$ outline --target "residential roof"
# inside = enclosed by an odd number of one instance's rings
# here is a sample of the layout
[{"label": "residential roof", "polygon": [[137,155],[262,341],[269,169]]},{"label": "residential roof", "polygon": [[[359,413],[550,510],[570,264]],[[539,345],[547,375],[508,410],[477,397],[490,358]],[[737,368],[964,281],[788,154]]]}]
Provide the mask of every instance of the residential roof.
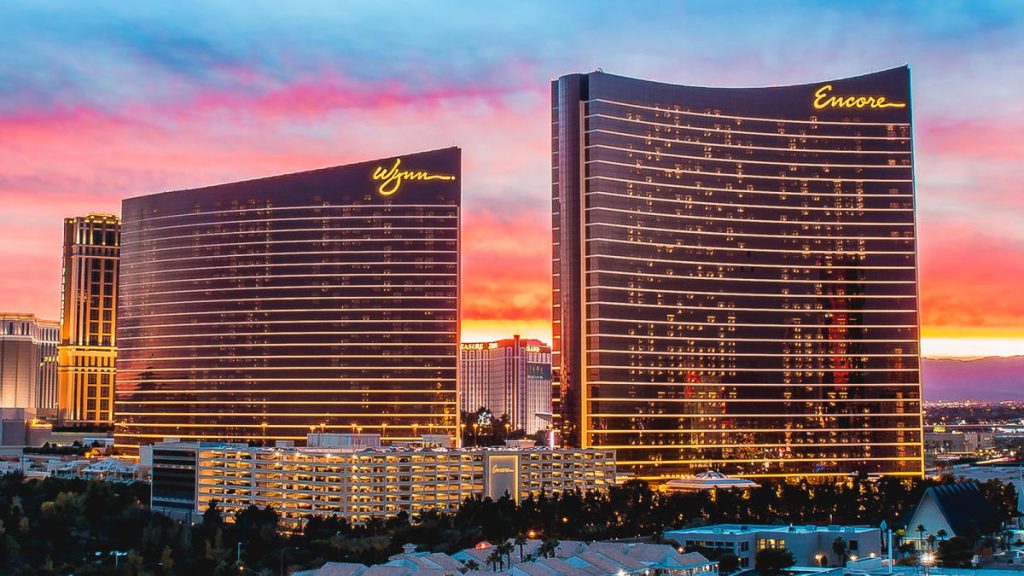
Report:
[{"label": "residential roof", "polygon": [[493,547],[464,549],[451,556],[439,553],[411,552],[393,555],[386,564],[367,567],[360,564],[342,563],[328,563],[316,570],[297,572],[294,576],[444,576],[459,573],[470,559],[476,560],[480,569],[466,572],[463,576],[619,576],[625,574],[639,575],[652,568],[674,570],[699,568],[713,563],[698,553],[681,554],[672,546],[661,544],[610,542],[585,543],[576,541],[560,542],[553,558],[535,558],[534,554],[540,545],[540,540],[528,540],[523,547],[524,560],[520,560],[519,547],[514,548],[510,558],[512,566],[496,572],[490,571],[485,559],[493,552]]},{"label": "residential roof", "polygon": [[302,571],[292,573],[292,576],[361,576],[367,569],[366,565],[355,563],[328,562],[318,569]]}]

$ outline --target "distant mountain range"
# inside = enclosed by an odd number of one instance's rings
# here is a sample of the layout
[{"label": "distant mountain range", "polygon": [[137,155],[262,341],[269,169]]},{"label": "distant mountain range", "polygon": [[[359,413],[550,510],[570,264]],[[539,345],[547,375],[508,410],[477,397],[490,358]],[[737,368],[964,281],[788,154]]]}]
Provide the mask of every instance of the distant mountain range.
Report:
[{"label": "distant mountain range", "polygon": [[1010,357],[988,357],[968,360],[952,359],[923,358],[923,367],[924,398],[931,401],[944,400],[974,400],[979,401],[1024,400],[1024,355]]}]

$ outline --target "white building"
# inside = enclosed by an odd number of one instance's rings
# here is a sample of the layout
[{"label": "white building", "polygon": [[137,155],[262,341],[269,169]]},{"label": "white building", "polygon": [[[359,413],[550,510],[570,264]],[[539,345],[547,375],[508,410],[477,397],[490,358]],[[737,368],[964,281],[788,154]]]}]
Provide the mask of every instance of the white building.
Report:
[{"label": "white building", "polygon": [[837,558],[833,550],[835,539],[842,539],[846,547],[847,553],[851,559],[863,557],[881,557],[881,530],[876,527],[852,526],[825,526],[807,525],[791,526],[720,524],[716,525],[666,531],[663,538],[675,541],[682,547],[700,546],[704,548],[722,550],[736,555],[739,559],[741,568],[752,568],[757,551],[770,548],[781,548],[792,552],[797,566],[843,565],[843,559]]},{"label": "white building", "polygon": [[413,545],[402,553],[390,557],[387,563],[370,567],[361,564],[330,562],[318,569],[296,572],[292,576],[440,576],[455,574],[470,576],[663,576],[718,576],[717,564],[696,553],[684,554],[669,545],[608,541],[588,543],[574,541],[561,542],[551,554],[544,556],[540,555],[541,540],[530,539],[520,548],[516,545],[510,557],[506,557],[501,567],[488,563],[487,559],[493,551],[493,545],[482,543],[480,547],[466,549],[450,556],[439,553],[416,552]]},{"label": "white building", "polygon": [[983,533],[994,531],[1000,527],[1002,519],[994,506],[985,498],[976,482],[966,481],[932,487],[927,489],[906,522],[903,541],[911,543],[920,550],[932,547],[928,542],[929,536],[940,539],[963,536],[973,540]]},{"label": "white building", "polygon": [[748,479],[730,477],[715,471],[706,471],[695,475],[672,479],[662,485],[662,489],[669,493],[676,492],[684,493],[697,492],[715,489],[730,489],[746,490],[760,487],[760,485]]},{"label": "white building", "polygon": [[57,366],[57,346],[59,338],[59,324],[55,321],[39,319],[32,314],[0,313],[0,408],[21,408],[52,413],[56,412],[58,379]]},{"label": "white building", "polygon": [[286,525],[298,528],[309,515],[341,515],[354,522],[397,515],[401,510],[413,516],[424,510],[454,511],[468,497],[500,498],[506,494],[518,501],[532,495],[559,493],[570,490],[601,490],[615,483],[615,458],[613,450],[536,448],[532,449],[487,448],[462,449],[411,447],[252,447],[237,444],[172,442],[152,446],[152,508],[188,520],[205,511],[214,499],[230,514],[252,505],[274,507]]}]

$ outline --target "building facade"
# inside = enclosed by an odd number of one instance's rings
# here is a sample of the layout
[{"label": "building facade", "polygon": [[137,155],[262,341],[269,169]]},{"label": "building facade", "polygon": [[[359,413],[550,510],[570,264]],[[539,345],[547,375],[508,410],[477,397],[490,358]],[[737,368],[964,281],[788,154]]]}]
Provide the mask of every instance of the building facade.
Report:
[{"label": "building facade", "polygon": [[66,218],[64,222],[62,281],[62,307],[61,311],[57,401],[60,418],[71,423],[108,425],[113,422],[116,349],[116,325],[121,221],[116,215],[90,214],[85,216]]},{"label": "building facade", "polygon": [[178,442],[153,445],[152,477],[153,507],[181,518],[198,518],[214,499],[225,512],[234,513],[253,505],[274,507],[286,525],[297,527],[310,515],[341,515],[354,522],[395,516],[402,511],[414,515],[426,510],[455,511],[466,498],[480,497],[525,499],[528,495],[550,494],[573,490],[601,490],[615,483],[614,451],[600,450],[530,449],[452,449],[413,447],[325,448],[301,447],[253,447],[242,444]]},{"label": "building facade", "polygon": [[0,408],[21,408],[30,410],[33,415],[49,412],[55,407],[57,380],[57,340],[58,324],[54,321],[38,319],[33,314],[0,313]]},{"label": "building facade", "polygon": [[556,423],[565,444],[617,449],[620,469],[653,482],[712,469],[740,477],[825,476],[858,472],[915,476],[923,474],[913,155],[909,68],[903,67],[867,75],[807,85],[739,89],[678,86],[595,73],[564,76],[552,83],[554,399]]},{"label": "building facade", "polygon": [[766,549],[784,549],[793,554],[796,566],[844,566],[847,559],[838,557],[834,549],[837,539],[842,540],[848,558],[855,561],[861,558],[882,558],[882,533],[879,528],[863,526],[769,525],[753,525],[722,524],[716,525],[665,531],[664,539],[674,541],[684,548],[698,547],[736,555],[741,568],[754,568],[756,553]]},{"label": "building facade", "polygon": [[231,184],[125,199],[118,325],[118,359],[116,445],[127,451],[167,438],[271,444],[279,440],[304,440],[311,428],[326,432],[378,433],[388,441],[416,438],[429,432],[457,436],[458,422],[460,155],[458,147]]},{"label": "building facade", "polygon": [[465,412],[474,412],[482,407],[489,409],[496,417],[508,414],[512,428],[525,430],[529,434],[549,428],[552,396],[551,379],[551,347],[539,340],[522,339],[517,335],[512,338],[491,342],[465,343],[461,344],[460,401],[461,409]]}]

